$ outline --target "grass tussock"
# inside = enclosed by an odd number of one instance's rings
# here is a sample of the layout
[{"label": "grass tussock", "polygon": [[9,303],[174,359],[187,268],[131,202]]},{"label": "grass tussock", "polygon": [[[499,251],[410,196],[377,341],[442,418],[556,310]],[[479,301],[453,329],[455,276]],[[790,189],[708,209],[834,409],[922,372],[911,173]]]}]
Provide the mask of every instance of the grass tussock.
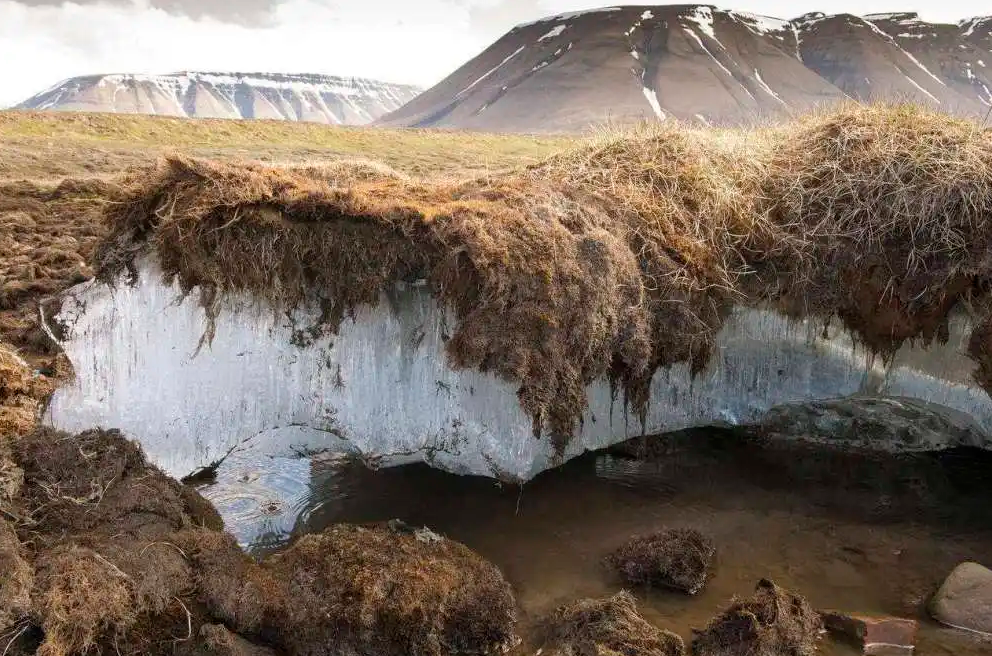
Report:
[{"label": "grass tussock", "polygon": [[42,656],[66,656],[88,653],[152,653],[257,655],[276,653],[322,654],[332,645],[344,652],[362,655],[438,656],[497,653],[515,641],[515,601],[510,587],[497,568],[461,544],[424,530],[408,531],[341,525],[302,539],[284,552],[258,563],[243,553],[206,500],[147,463],[138,445],[116,431],[89,431],[73,436],[43,428],[12,442],[11,459],[23,473],[23,484],[0,518],[0,643],[32,642]]},{"label": "grass tussock", "polygon": [[605,561],[629,584],[674,589],[694,596],[705,586],[715,552],[715,547],[711,539],[695,529],[669,529],[643,536],[634,537],[608,556]]},{"label": "grass tussock", "polygon": [[427,532],[399,532],[386,528],[337,525],[320,534],[306,536],[284,552],[267,559],[262,567],[281,588],[273,597],[284,602],[268,612],[269,631],[279,635],[279,642],[292,654],[317,654],[328,644],[338,645],[344,652],[367,655],[445,656],[451,654],[498,654],[515,643],[515,602],[511,589],[498,569],[458,542]]},{"label": "grass tussock", "polygon": [[[560,447],[574,432],[586,406],[585,387],[603,376],[618,384],[638,414],[646,411],[650,380],[657,369],[683,362],[697,372],[706,366],[716,333],[733,306],[771,306],[792,316],[837,317],[862,341],[886,356],[907,340],[941,338],[952,306],[966,301],[981,309],[987,299],[992,207],[992,141],[978,125],[913,107],[851,106],[768,129],[734,132],[665,125],[647,133],[607,137],[523,169],[460,181],[427,181],[373,168],[236,166],[180,157],[166,159],[153,172],[123,180],[124,200],[108,209],[110,234],[95,254],[99,274],[106,282],[135,269],[136,258],[151,251],[184,290],[197,289],[212,314],[230,292],[249,292],[276,310],[312,302],[324,311],[312,334],[335,330],[341,318],[362,304],[378,302],[380,293],[397,280],[427,279],[434,293],[456,311],[459,323],[447,346],[450,364],[492,372],[519,385],[518,396],[538,435],[550,435]],[[986,340],[971,349],[979,361],[985,348]]]},{"label": "grass tussock", "polygon": [[0,435],[7,437],[25,434],[33,429],[37,416],[40,400],[50,389],[45,379],[35,375],[27,363],[10,347],[0,342]]},{"label": "grass tussock", "polygon": [[0,518],[0,572],[4,572],[0,579],[0,631],[0,635],[6,634],[5,629],[21,624],[28,615],[31,607],[31,593],[34,583],[34,569],[25,557],[24,550],[13,527],[7,520]]},{"label": "grass tussock", "polygon": [[713,620],[704,631],[695,631],[691,645],[691,656],[781,656],[785,654],[792,656],[811,656],[817,652],[817,644],[823,627],[821,617],[802,597],[777,586],[773,582],[763,579],[758,584],[753,596],[747,599],[735,599],[727,610]]},{"label": "grass tussock", "polygon": [[546,636],[546,648],[551,656],[684,656],[685,650],[682,638],[676,634],[655,627],[642,618],[638,612],[635,598],[629,592],[621,592],[611,598],[599,599],[585,599],[559,608],[549,619],[545,628]]},{"label": "grass tussock", "polygon": [[[207,619],[197,597],[197,575],[181,545],[183,537],[196,531],[213,532],[222,527],[218,515],[203,499],[146,463],[139,448],[116,432],[90,431],[73,437],[50,430],[39,430],[12,442],[12,459],[23,472],[23,484],[16,497],[2,507],[16,538],[10,545],[0,534],[0,560],[10,560],[18,578],[4,583],[0,600],[0,633],[39,635],[38,653],[50,656],[121,650],[126,653],[146,653],[185,635]],[[25,605],[24,585],[28,593]]]},{"label": "grass tussock", "polygon": [[96,645],[97,640],[108,632],[112,635],[132,625],[136,618],[126,578],[114,565],[91,550],[75,547],[66,547],[46,556],[39,567],[39,584],[43,591],[36,602],[42,617],[41,627],[45,634],[45,639],[38,651],[39,656],[67,656],[88,651]]}]

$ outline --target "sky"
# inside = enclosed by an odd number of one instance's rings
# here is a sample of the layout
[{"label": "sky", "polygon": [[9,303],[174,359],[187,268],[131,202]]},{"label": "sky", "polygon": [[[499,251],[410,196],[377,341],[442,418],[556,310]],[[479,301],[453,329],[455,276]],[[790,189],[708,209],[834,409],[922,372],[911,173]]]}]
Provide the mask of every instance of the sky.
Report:
[{"label": "sky", "polygon": [[[517,24],[557,13],[605,6],[604,0],[75,0],[0,0],[0,107],[13,105],[72,76],[102,73],[165,73],[186,70],[254,72],[315,73],[365,77],[430,87]],[[987,0],[735,0],[712,2],[718,6],[788,19],[809,11],[864,13],[891,11],[918,11],[925,20],[947,22],[992,12]],[[655,5],[663,3],[628,0],[622,4]]]}]

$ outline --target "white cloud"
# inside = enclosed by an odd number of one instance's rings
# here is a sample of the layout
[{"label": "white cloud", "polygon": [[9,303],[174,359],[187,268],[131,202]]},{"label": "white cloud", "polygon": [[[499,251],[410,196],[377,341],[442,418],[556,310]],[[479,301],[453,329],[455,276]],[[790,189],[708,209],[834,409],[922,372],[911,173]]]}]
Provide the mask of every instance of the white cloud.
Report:
[{"label": "white cloud", "polygon": [[390,81],[429,85],[439,80],[458,64],[476,55],[486,42],[470,32],[468,9],[446,0],[417,1],[417,11],[402,11],[385,6],[385,2],[348,2],[336,7],[310,0],[290,0],[277,8],[272,27],[248,27],[210,19],[196,20],[145,7],[102,4],[29,7],[7,0],[0,0],[0,107],[16,103],[64,78],[80,75],[116,72],[161,73],[183,70],[208,70],[318,73],[364,76]]},{"label": "white cloud", "polygon": [[[285,0],[276,6],[269,24],[256,26],[186,16],[153,8],[150,0],[136,0],[131,4],[94,2],[31,6],[12,0],[0,0],[0,106],[11,105],[70,76],[113,72],[162,73],[180,70],[204,70],[320,73],[363,76],[430,86],[483,49],[495,38],[516,24],[550,14],[603,6],[603,0]],[[937,3],[907,0],[861,1],[813,0],[741,0],[726,6],[786,18],[808,11],[867,13],[894,9],[919,10],[925,19],[951,21],[989,11],[985,1],[947,0]],[[658,2],[632,2],[644,6]]]}]

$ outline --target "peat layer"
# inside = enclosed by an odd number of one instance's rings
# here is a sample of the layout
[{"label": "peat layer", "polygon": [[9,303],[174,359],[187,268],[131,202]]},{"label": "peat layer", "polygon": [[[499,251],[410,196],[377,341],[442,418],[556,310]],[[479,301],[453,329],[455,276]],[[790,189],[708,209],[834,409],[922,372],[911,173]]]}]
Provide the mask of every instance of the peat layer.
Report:
[{"label": "peat layer", "polygon": [[[101,219],[105,207],[115,200],[118,188],[113,182],[94,178],[81,180],[67,179],[59,183],[28,181],[0,181],[0,280],[0,339],[16,349],[33,364],[51,375],[68,373],[67,363],[59,361],[57,348],[40,327],[39,308],[65,289],[92,277],[91,259],[94,248],[107,231]],[[50,312],[58,309],[54,306],[46,309]]]},{"label": "peat layer", "polygon": [[733,305],[769,306],[795,317],[839,318],[871,350],[888,356],[907,340],[934,340],[946,336],[949,311],[956,306],[970,307],[977,325],[970,347],[980,385],[992,386],[992,315],[989,311],[992,240],[992,142],[988,128],[909,106],[852,106],[771,128],[747,131],[700,130],[667,124],[648,133],[607,138],[515,172],[462,181],[422,181],[376,166],[340,164],[299,167],[237,166],[177,157],[122,179],[122,201],[107,206],[109,234],[96,251],[96,274],[109,284],[125,273],[137,275],[136,258],[151,251],[185,291],[197,290],[211,317],[230,293],[247,292],[274,311],[317,302],[324,311],[313,333],[335,330],[340,320],[359,305],[379,302],[380,292],[398,280],[424,279],[460,320],[446,347],[451,365],[491,372],[518,385],[518,396],[538,435],[549,435],[560,448],[574,432],[586,406],[586,385],[607,376],[641,414],[647,406],[650,380],[657,369],[685,361],[696,371],[705,367],[715,336]]}]

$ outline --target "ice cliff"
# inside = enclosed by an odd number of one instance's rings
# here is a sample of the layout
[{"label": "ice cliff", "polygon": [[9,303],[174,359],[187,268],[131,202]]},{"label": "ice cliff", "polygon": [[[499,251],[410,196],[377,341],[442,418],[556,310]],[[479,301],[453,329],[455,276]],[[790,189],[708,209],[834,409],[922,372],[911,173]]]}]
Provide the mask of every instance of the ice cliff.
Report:
[{"label": "ice cliff", "polygon": [[[152,260],[144,260],[138,282],[111,287],[90,281],[69,291],[53,323],[61,326],[61,342],[75,369],[75,380],[54,394],[45,420],[61,430],[76,431],[92,427],[119,428],[140,441],[151,460],[172,475],[183,476],[239,450],[273,455],[306,454],[321,450],[354,451],[372,463],[395,464],[421,459],[451,472],[526,481],[556,463],[550,441],[533,437],[531,421],[518,405],[515,385],[473,370],[449,369],[443,345],[456,320],[437,304],[424,286],[398,285],[374,307],[364,307],[341,325],[338,334],[301,346],[296,331],[316,317],[316,309],[300,308],[290,317],[262,309],[248,297],[228,298],[218,317],[213,341],[201,344],[207,319],[195,293],[183,298],[176,287],[166,286]],[[771,311],[740,309],[728,319],[718,335],[714,355],[705,371],[693,378],[685,364],[659,371],[653,379],[649,410],[643,425],[606,381],[593,383],[580,431],[568,445],[566,458],[638,435],[709,424],[754,422],[778,404],[862,394],[912,397],[969,414],[986,435],[992,427],[992,400],[969,378],[975,364],[963,354],[971,325],[963,314],[952,318],[950,341],[926,349],[906,346],[887,364],[857,346],[839,326],[814,320],[790,321]]]}]

